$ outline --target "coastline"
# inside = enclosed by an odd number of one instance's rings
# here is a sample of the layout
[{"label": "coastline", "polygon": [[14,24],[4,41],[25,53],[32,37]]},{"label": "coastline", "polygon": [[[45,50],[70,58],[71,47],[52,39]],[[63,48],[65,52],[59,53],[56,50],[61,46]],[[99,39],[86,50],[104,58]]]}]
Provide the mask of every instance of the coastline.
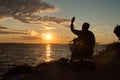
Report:
[{"label": "coastline", "polygon": [[74,80],[118,80],[120,79],[119,75],[120,69],[119,70],[120,65],[119,63],[120,61],[117,57],[116,59],[114,55],[113,57],[113,52],[120,52],[120,50],[117,51],[114,51],[109,54],[112,54],[108,56],[108,54],[104,54],[95,56],[94,59],[96,68],[94,72],[88,71],[77,71],[79,72],[72,70],[74,69],[70,67],[69,64],[68,64],[61,62],[62,63],[56,62],[58,63],[54,62],[53,62],[41,64],[35,68],[34,69],[34,70],[29,72],[20,74],[15,76],[11,76],[8,80],[34,80],[32,79],[37,80],[41,80],[39,79],[46,80],[67,80],[65,79]]},{"label": "coastline", "polygon": [[16,68],[14,68],[10,71],[13,71],[13,73],[10,72],[7,76],[7,78],[3,80],[68,80],[66,79],[73,80],[120,80],[119,74],[120,70],[119,67],[120,69],[120,48],[116,48],[116,46],[114,49],[110,49],[114,47],[111,47],[105,50],[103,54],[101,54],[94,56],[95,67],[95,71],[91,70],[91,68],[84,66],[80,64],[80,65],[78,64],[74,66],[75,65],[71,65],[68,63],[68,59],[63,58],[57,61],[54,61],[46,63],[39,64],[39,65],[35,67],[23,66],[19,66]]}]

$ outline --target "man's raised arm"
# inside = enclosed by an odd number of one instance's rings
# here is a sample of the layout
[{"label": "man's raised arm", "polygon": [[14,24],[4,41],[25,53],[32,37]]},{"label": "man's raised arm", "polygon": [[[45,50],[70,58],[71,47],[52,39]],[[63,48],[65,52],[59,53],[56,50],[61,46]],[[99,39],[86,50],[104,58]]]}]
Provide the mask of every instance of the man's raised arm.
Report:
[{"label": "man's raised arm", "polygon": [[74,34],[78,35],[78,33],[79,31],[74,29],[74,24],[75,18],[74,16],[71,20],[71,25],[70,26],[71,30]]}]

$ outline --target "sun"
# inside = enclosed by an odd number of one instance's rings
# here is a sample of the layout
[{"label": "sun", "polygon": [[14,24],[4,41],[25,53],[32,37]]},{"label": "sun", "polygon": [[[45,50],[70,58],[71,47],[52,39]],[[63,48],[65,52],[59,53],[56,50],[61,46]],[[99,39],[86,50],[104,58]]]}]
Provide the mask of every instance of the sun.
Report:
[{"label": "sun", "polygon": [[45,35],[46,40],[51,40],[52,39],[52,35],[49,33]]}]

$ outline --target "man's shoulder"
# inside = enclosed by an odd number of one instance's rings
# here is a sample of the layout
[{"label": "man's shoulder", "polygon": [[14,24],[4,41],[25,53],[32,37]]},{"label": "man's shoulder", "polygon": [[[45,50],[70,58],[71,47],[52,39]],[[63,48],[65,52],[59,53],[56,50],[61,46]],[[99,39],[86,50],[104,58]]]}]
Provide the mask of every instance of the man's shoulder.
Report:
[{"label": "man's shoulder", "polygon": [[89,31],[88,34],[92,36],[94,36],[94,33],[91,31]]},{"label": "man's shoulder", "polygon": [[93,34],[93,32],[89,30],[89,33]]}]

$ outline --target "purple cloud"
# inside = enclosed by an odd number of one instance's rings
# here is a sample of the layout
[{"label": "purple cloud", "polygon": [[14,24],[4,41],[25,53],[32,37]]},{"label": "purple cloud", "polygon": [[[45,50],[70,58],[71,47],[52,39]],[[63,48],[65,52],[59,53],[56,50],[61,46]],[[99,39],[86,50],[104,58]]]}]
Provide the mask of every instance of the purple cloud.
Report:
[{"label": "purple cloud", "polygon": [[0,34],[24,34],[24,35],[29,33],[27,32],[22,30],[18,30],[5,27],[2,27],[1,25],[0,30]]},{"label": "purple cloud", "polygon": [[23,22],[27,22],[26,23],[30,21],[30,20],[34,20],[35,16],[34,15],[39,12],[40,13],[45,11],[50,12],[51,11],[55,11],[56,10],[55,6],[52,5],[48,3],[41,0],[0,0],[0,18],[9,17],[13,17],[15,19],[19,20]]},{"label": "purple cloud", "polygon": [[3,29],[9,29],[5,27],[3,27],[1,25],[0,30]]},{"label": "purple cloud", "polygon": [[11,31],[6,31],[0,30],[0,34],[29,34],[25,32],[23,32]]}]

